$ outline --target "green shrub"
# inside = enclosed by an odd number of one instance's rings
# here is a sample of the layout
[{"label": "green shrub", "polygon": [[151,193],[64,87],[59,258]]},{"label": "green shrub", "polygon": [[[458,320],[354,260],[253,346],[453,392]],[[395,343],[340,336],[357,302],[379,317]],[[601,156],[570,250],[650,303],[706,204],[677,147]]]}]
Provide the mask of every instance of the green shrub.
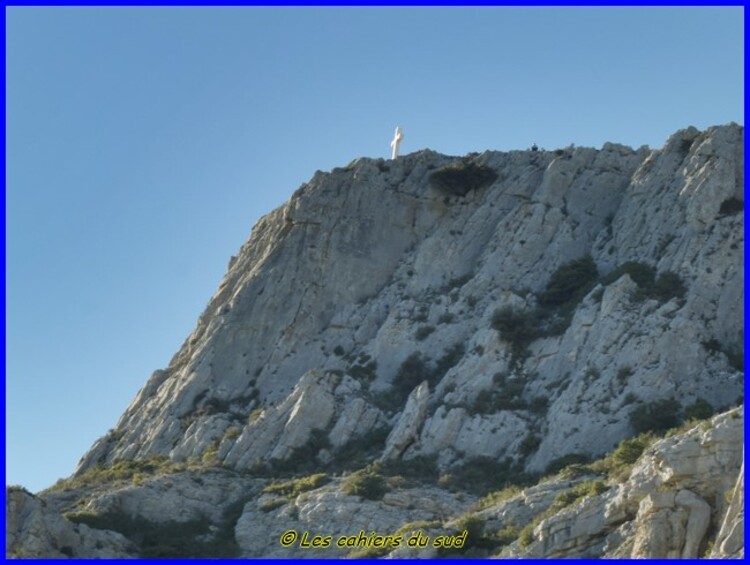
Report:
[{"label": "green shrub", "polygon": [[571,489],[557,494],[550,509],[550,514],[552,510],[558,511],[564,508],[573,504],[578,498],[577,494]]},{"label": "green shrub", "polygon": [[539,336],[539,328],[533,313],[517,310],[509,306],[494,311],[491,321],[492,328],[499,332],[501,339],[511,344],[512,350],[514,356],[520,356],[530,343]]},{"label": "green shrub", "polygon": [[337,345],[333,350],[334,354],[340,357],[341,357],[346,353],[341,345]]},{"label": "green shrub", "polygon": [[221,399],[212,397],[205,401],[204,406],[197,411],[201,414],[209,415],[225,413],[229,411],[230,404],[230,400]]},{"label": "green shrub", "polygon": [[630,439],[622,440],[618,445],[611,455],[613,466],[617,469],[632,465],[638,460],[644,451],[654,440],[654,436],[650,433],[645,433]]},{"label": "green shrub", "polygon": [[559,471],[558,475],[561,479],[568,480],[573,480],[583,476],[591,473],[591,468],[589,464],[584,464],[574,463],[567,466]]},{"label": "green shrub", "polygon": [[374,396],[372,401],[384,411],[392,411],[401,407],[407,399],[409,394],[423,381],[427,381],[432,390],[444,376],[446,372],[460,361],[465,353],[463,344],[459,343],[449,348],[433,367],[419,352],[412,353],[400,366],[391,384],[391,390]]},{"label": "green shrub", "polygon": [[430,174],[429,181],[432,187],[441,192],[448,195],[460,196],[464,196],[472,190],[482,188],[488,186],[494,182],[498,177],[497,172],[485,165],[466,161],[459,162],[443,167]]},{"label": "green shrub", "polygon": [[441,315],[438,319],[438,323],[441,324],[449,324],[453,322],[455,318],[454,314],[450,313],[451,312],[447,312],[442,314]]},{"label": "green shrub", "polygon": [[260,511],[267,513],[286,505],[289,501],[288,498],[282,497],[275,497],[262,503],[260,507]]},{"label": "green shrub", "polygon": [[366,499],[373,500],[381,500],[389,490],[387,482],[383,476],[368,469],[363,469],[349,475],[341,484],[341,490],[347,494],[359,496]]},{"label": "green shrub", "polygon": [[582,498],[586,496],[592,496],[601,494],[607,491],[610,487],[606,483],[601,480],[590,480],[576,486],[573,490]]},{"label": "green shrub", "polygon": [[437,362],[432,379],[430,383],[432,387],[443,378],[448,371],[457,364],[463,357],[465,353],[465,346],[461,343],[457,343],[445,351],[442,357]]},{"label": "green shrub", "polygon": [[374,360],[365,362],[360,360],[357,364],[353,364],[348,367],[347,372],[353,377],[358,380],[371,381],[375,380],[377,376],[376,372],[377,366],[377,361]]},{"label": "green shrub", "polygon": [[448,290],[456,288],[460,288],[462,287],[473,278],[474,274],[469,273],[462,276],[456,277],[451,278],[446,285],[444,290]]},{"label": "green shrub", "polygon": [[480,456],[466,460],[460,465],[453,468],[449,474],[441,477],[440,485],[455,491],[467,491],[480,496],[489,492],[502,489],[512,484],[521,485],[528,485],[533,483],[537,477],[523,471],[522,466],[513,463],[512,459],[508,458],[502,461],[487,457]]},{"label": "green shrub", "polygon": [[488,508],[497,505],[510,499],[516,496],[522,492],[522,487],[516,484],[510,484],[502,489],[491,492],[480,499],[476,506],[479,510]]},{"label": "green shrub", "polygon": [[715,538],[713,539],[709,539],[706,543],[705,549],[703,553],[703,557],[706,558],[711,558],[714,549],[715,543]]},{"label": "green shrub", "polygon": [[8,485],[10,486],[6,486],[6,493],[21,492],[29,495],[34,496],[27,488],[21,485]]},{"label": "green shrub", "polygon": [[570,326],[577,303],[567,303],[553,309],[545,308],[537,308],[535,314],[538,326],[538,338],[559,336],[564,334]]},{"label": "green shrub", "polygon": [[263,490],[264,493],[277,494],[291,498],[295,498],[300,494],[307,491],[312,490],[330,482],[330,478],[328,474],[324,473],[317,473],[306,477],[298,478],[282,482],[274,482],[266,486]]},{"label": "green shrub", "polygon": [[415,337],[418,341],[422,341],[432,334],[435,330],[434,326],[426,325],[418,327],[415,333]]},{"label": "green shrub", "polygon": [[521,443],[519,447],[519,452],[523,457],[527,457],[536,451],[541,443],[541,438],[532,432],[529,432]]},{"label": "green shrub", "polygon": [[434,482],[438,477],[437,456],[433,455],[431,456],[421,455],[406,460],[400,459],[384,461],[378,465],[378,471],[385,476],[401,476],[410,479],[414,479],[423,482]]},{"label": "green shrub", "polygon": [[592,288],[598,277],[598,272],[595,262],[589,254],[579,259],[568,262],[557,269],[550,278],[545,289],[540,293],[538,300],[540,304],[547,307],[554,306],[559,306],[566,303],[577,302]]},{"label": "green shrub", "polygon": [[705,349],[710,352],[722,353],[727,359],[729,365],[737,371],[744,372],[744,352],[742,347],[723,346],[719,341],[713,338],[702,343]]},{"label": "green shrub", "polygon": [[520,530],[516,525],[512,523],[500,529],[496,532],[494,537],[496,541],[499,546],[504,546],[509,545],[514,542],[518,538],[520,534]]},{"label": "green shrub", "polygon": [[258,420],[263,414],[264,410],[262,407],[258,407],[254,409],[250,413],[248,417],[248,424],[251,424]]},{"label": "green shrub", "polygon": [[496,413],[503,410],[519,410],[527,408],[527,404],[523,396],[525,384],[521,379],[506,380],[502,374],[496,374],[494,383],[496,388],[482,391],[478,394],[473,403],[471,409],[472,413],[479,414]]},{"label": "green shrub", "polygon": [[522,410],[528,408],[525,399],[521,396],[521,392],[516,392],[515,389],[510,388],[505,390],[486,390],[479,393],[471,407],[472,414],[493,414],[505,410]]},{"label": "green shrub", "polygon": [[399,368],[393,382],[393,388],[400,393],[401,398],[405,400],[414,388],[419,385],[422,381],[427,380],[429,383],[432,379],[432,373],[426,361],[419,352],[415,352],[405,359]]},{"label": "green shrub", "polygon": [[160,455],[138,460],[116,460],[109,465],[99,464],[88,469],[82,474],[66,479],[61,479],[47,490],[52,492],[64,490],[103,485],[111,483],[132,482],[136,476],[157,476],[179,472],[185,470],[185,464],[171,461],[165,456]]},{"label": "green shrub", "polygon": [[639,405],[631,411],[630,418],[630,422],[634,430],[638,433],[642,433],[651,431],[656,432],[662,432],[678,426],[681,422],[681,412],[682,408],[679,402],[673,398],[670,398]]},{"label": "green shrub", "polygon": [[641,262],[629,261],[616,268],[602,279],[603,284],[608,285],[616,281],[624,274],[628,274],[639,288],[633,297],[637,300],[652,298],[665,302],[673,298],[683,298],[686,291],[685,285],[678,274],[667,271],[655,277],[655,269],[649,265]]},{"label": "green shrub", "polygon": [[571,465],[580,465],[588,463],[591,459],[588,455],[581,453],[570,453],[551,461],[547,466],[544,473],[546,475],[551,475],[556,474]]},{"label": "green shrub", "polygon": [[624,385],[630,376],[634,374],[632,367],[628,366],[622,366],[618,371],[617,375],[617,379],[620,384]]},{"label": "green shrub", "polygon": [[679,151],[685,155],[687,155],[692,147],[693,141],[692,139],[682,139],[680,143],[679,150]]},{"label": "green shrub", "polygon": [[477,539],[481,537],[484,531],[486,520],[480,516],[476,515],[465,515],[456,520],[456,530],[460,533],[464,531],[468,531],[467,540],[471,539]]},{"label": "green shrub", "polygon": [[590,495],[597,495],[606,491],[609,487],[601,480],[590,480],[576,485],[570,489],[562,492],[557,495],[547,512],[549,516],[561,510]]},{"label": "green shrub", "polygon": [[623,401],[623,406],[631,404],[638,401],[640,399],[633,393],[631,392],[627,394],[626,395]]},{"label": "green shrub", "polygon": [[537,396],[532,399],[529,404],[529,410],[536,413],[541,413],[547,410],[549,405],[549,401],[546,397],[542,396]]},{"label": "green shrub", "polygon": [[474,515],[465,515],[457,520],[454,535],[460,535],[467,531],[466,539],[462,548],[456,548],[451,551],[443,551],[439,554],[447,556],[455,553],[468,555],[482,555],[476,553],[479,551],[489,549],[495,545],[491,539],[484,534],[486,520],[480,516]]},{"label": "green shrub", "polygon": [[676,273],[670,272],[664,272],[657,277],[654,283],[652,294],[653,296],[663,302],[666,302],[673,298],[683,298],[685,294],[686,289],[680,277]]},{"label": "green shrub", "polygon": [[532,311],[521,311],[509,306],[498,309],[493,314],[490,325],[500,333],[500,338],[511,344],[513,362],[517,363],[523,356],[529,344],[536,339],[555,336],[563,334],[570,325],[576,305],[595,284],[598,276],[596,266],[591,256],[588,255],[580,259],[572,261],[563,265],[553,273],[546,287],[538,296],[539,307]]},{"label": "green shrub", "polygon": [[722,216],[733,215],[742,212],[744,209],[744,202],[734,197],[726,199],[721,203],[719,211],[719,215]]},{"label": "green shrub", "polygon": [[731,367],[740,372],[744,372],[744,355],[743,346],[742,345],[738,348],[729,347],[723,351]]},{"label": "green shrub", "polygon": [[574,478],[583,474],[594,473],[607,476],[608,480],[623,483],[629,476],[633,466],[645,451],[659,437],[650,432],[641,434],[633,438],[622,440],[611,453],[591,463],[580,465],[573,465],[569,468],[576,471],[568,476],[564,476],[561,472],[561,478]]},{"label": "green shrub", "polygon": [[214,462],[217,460],[218,452],[218,442],[212,442],[206,449],[203,454],[201,458],[202,462],[207,463]]},{"label": "green shrub", "polygon": [[700,398],[692,404],[686,407],[684,413],[686,420],[703,420],[711,417],[716,411],[712,405],[704,399]]},{"label": "green shrub", "polygon": [[534,540],[534,530],[539,523],[535,521],[533,521],[522,528],[519,534],[518,539],[519,545],[523,548],[528,547]]},{"label": "green shrub", "polygon": [[723,352],[723,348],[720,342],[714,338],[710,338],[712,339],[702,342],[703,347],[710,352]]},{"label": "green shrub", "polygon": [[511,530],[503,531],[504,535],[502,540],[495,534],[486,532],[486,522],[484,518],[475,514],[467,514],[458,519],[454,528],[453,535],[461,535],[466,531],[466,538],[463,547],[449,548],[438,548],[438,557],[488,557],[492,551],[496,550],[500,546],[507,544],[507,538],[509,537]]},{"label": "green shrub", "polygon": [[651,266],[641,262],[629,261],[613,269],[609,274],[602,278],[602,283],[606,285],[611,284],[627,273],[633,281],[640,287],[649,288],[653,285],[655,278],[655,269]]},{"label": "green shrub", "polygon": [[471,407],[471,412],[474,414],[485,414],[494,412],[494,395],[492,390],[484,390],[479,392]]}]

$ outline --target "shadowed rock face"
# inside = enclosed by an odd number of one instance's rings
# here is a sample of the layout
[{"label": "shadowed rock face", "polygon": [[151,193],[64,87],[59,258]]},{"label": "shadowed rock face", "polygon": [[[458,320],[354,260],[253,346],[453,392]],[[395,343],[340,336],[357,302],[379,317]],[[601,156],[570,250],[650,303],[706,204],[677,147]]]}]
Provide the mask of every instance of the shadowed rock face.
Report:
[{"label": "shadowed rock face", "polygon": [[[80,471],[96,463],[162,454],[176,460],[202,456],[216,442],[220,459],[239,469],[288,454],[318,428],[330,432],[345,417],[348,437],[364,436],[375,427],[392,427],[407,395],[386,410],[373,399],[391,390],[403,360],[418,351],[435,375],[430,384],[430,414],[418,425],[419,436],[402,455],[441,453],[446,462],[476,455],[519,457],[519,439],[533,432],[541,442],[525,463],[534,470],[571,451],[601,454],[632,433],[629,418],[633,402],[671,397],[687,405],[702,397],[715,406],[729,405],[741,392],[740,373],[728,363],[727,353],[742,346],[742,213],[719,213],[724,201],[743,198],[742,127],[730,125],[699,132],[693,128],[675,133],[661,151],[607,144],[601,150],[578,148],[554,152],[490,152],[459,160],[424,150],[392,161],[361,159],[330,173],[318,173],[283,206],[262,219],[241,249],[197,325],[166,370],[155,372],[124,414],[111,437],[105,437],[81,460]],[[658,274],[674,273],[685,294],[634,298],[639,289],[627,275],[593,289],[569,308],[573,320],[556,335],[531,339],[521,360],[514,359],[507,339],[492,328],[491,314],[506,305],[531,315],[556,268],[589,254],[602,276],[628,262],[646,263]],[[500,400],[478,412],[471,410],[478,397],[503,388],[492,381],[499,372],[507,385],[522,383],[518,405],[547,402],[544,411],[503,410]],[[477,169],[495,182],[454,197],[429,181],[445,168],[454,184],[463,170],[472,184]],[[450,348],[462,346],[451,367],[434,368]],[[265,417],[249,422],[251,412],[264,407]],[[228,428],[242,430],[227,440]],[[359,402],[355,420],[349,406]]]},{"label": "shadowed rock face", "polygon": [[[743,293],[743,128],[733,124],[700,131],[692,128],[674,133],[660,151],[605,143],[601,150],[573,147],[556,151],[487,152],[456,159],[426,150],[387,161],[362,158],[329,173],[317,172],[285,205],[262,218],[236,256],[194,330],[166,368],[154,372],[113,429],[80,460],[77,476],[121,460],[149,461],[160,457],[177,464],[203,459],[238,474],[280,464],[292,468],[299,461],[333,471],[359,447],[366,460],[407,461],[434,456],[443,474],[482,456],[531,472],[543,471],[551,461],[572,453],[600,456],[640,429],[666,422],[671,414],[653,413],[653,406],[672,406],[678,420],[700,399],[717,409],[733,406],[742,393]],[[700,550],[658,533],[663,520],[684,522],[692,540],[705,525],[704,495],[688,485],[629,508],[630,524],[654,523],[649,535],[627,537],[638,555],[686,556]],[[720,540],[732,554],[736,536],[728,524]],[[244,555],[263,555],[262,542],[247,542]],[[541,556],[555,554],[545,537],[536,548]],[[716,504],[708,499],[711,526],[716,525]],[[323,492],[320,499],[337,505],[340,497]],[[725,472],[733,485],[739,468]],[[219,515],[205,518],[214,523],[230,519]],[[577,540],[568,554],[581,555]],[[249,493],[228,494],[235,502]]]},{"label": "shadowed rock face", "polygon": [[77,557],[82,558],[120,558],[132,556],[136,549],[134,545],[122,535],[116,532],[91,528],[84,524],[75,524],[64,518],[54,508],[48,508],[44,500],[22,490],[14,489],[6,489],[6,557],[38,558],[42,557],[53,558]]}]

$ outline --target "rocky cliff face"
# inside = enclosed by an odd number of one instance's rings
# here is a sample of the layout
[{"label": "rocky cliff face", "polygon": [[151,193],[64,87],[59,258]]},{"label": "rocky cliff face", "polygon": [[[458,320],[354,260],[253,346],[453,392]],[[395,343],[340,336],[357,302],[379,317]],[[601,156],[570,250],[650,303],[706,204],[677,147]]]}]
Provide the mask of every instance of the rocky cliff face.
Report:
[{"label": "rocky cliff face", "polygon": [[[645,451],[624,483],[605,486],[602,493],[583,497],[581,501],[542,520],[532,528],[528,538],[516,541],[504,551],[509,556],[571,557],[578,556],[604,557],[691,558],[707,556],[740,557],[745,543],[741,538],[727,541],[744,525],[744,517],[727,511],[728,506],[736,508],[742,504],[741,485],[745,474],[736,472],[742,465],[743,422],[741,410],[736,410],[711,419],[683,433],[658,441]],[[709,536],[721,522],[721,515],[733,526],[723,526],[719,535]]]},{"label": "rocky cliff face", "polygon": [[[284,205],[261,220],[239,252],[195,328],[166,369],[154,373],[118,422],[82,459],[74,479],[47,495],[59,511],[85,510],[95,516],[138,515],[152,523],[206,519],[215,526],[231,522],[241,555],[288,554],[277,542],[242,534],[252,528],[273,535],[268,504],[303,526],[326,508],[358,516],[362,530],[395,528],[411,520],[433,520],[450,529],[450,517],[482,491],[468,471],[482,465],[505,478],[536,475],[565,460],[598,458],[638,432],[665,429],[743,401],[743,128],[732,124],[700,132],[692,128],[675,133],[660,151],[607,144],[600,150],[573,147],[552,152],[487,152],[456,159],[425,150],[390,161],[361,159],[330,173],[319,172]],[[637,530],[655,516],[687,516],[691,537],[704,526],[701,498],[711,514],[696,546],[627,537],[632,555],[694,555],[721,528],[724,554],[735,554],[739,506],[725,508],[693,484],[670,484],[670,490],[653,492],[648,506],[640,490],[629,499],[626,512],[597,531],[598,540],[627,523]],[[213,516],[207,509],[176,517],[157,503],[152,513],[122,505],[124,493],[92,493],[91,476],[110,478],[123,461],[148,484],[124,488],[159,499],[181,493],[177,486],[209,472],[242,486],[228,498],[220,486]],[[378,460],[381,469],[429,468],[443,483],[405,486],[372,503],[340,492],[341,471]],[[330,484],[294,496],[294,505],[267,496],[253,509],[269,476],[326,470]],[[543,521],[537,540],[525,546],[533,555],[611,554],[576,540],[561,548],[549,543]],[[722,467],[722,484],[738,480],[740,455]],[[141,467],[170,469],[167,487]]]}]

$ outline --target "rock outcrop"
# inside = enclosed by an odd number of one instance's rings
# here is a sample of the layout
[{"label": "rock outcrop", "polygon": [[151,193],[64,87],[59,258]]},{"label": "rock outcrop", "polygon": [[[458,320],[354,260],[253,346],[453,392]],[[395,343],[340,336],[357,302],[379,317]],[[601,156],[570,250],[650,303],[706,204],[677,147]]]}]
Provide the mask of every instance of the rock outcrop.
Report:
[{"label": "rock outcrop", "polygon": [[[369,500],[342,492],[336,483],[304,494],[276,509],[268,510],[269,500],[262,498],[246,505],[235,529],[235,535],[243,556],[292,557],[344,557],[359,550],[366,549],[361,546],[336,547],[336,540],[342,536],[357,537],[361,531],[367,536],[373,532],[383,535],[394,535],[403,524],[436,520],[441,521],[457,511],[467,508],[472,500],[437,488],[407,488],[385,494],[381,500]],[[310,538],[314,536],[332,536],[330,547],[317,549],[311,556],[311,550],[300,546],[301,537],[307,531]],[[282,535],[289,530],[295,531],[299,537],[289,548],[278,543]]]},{"label": "rock outcrop", "polygon": [[[673,134],[661,150],[606,144],[600,149],[572,147],[555,151],[491,152],[451,158],[426,149],[391,161],[362,158],[329,173],[318,172],[283,205],[260,220],[235,258],[193,331],[165,369],[154,372],[115,426],[82,457],[74,477],[23,505],[47,501],[59,524],[52,529],[76,555],[93,556],[85,542],[68,542],[87,525],[124,532],[131,547],[108,539],[114,554],[164,555],[176,549],[133,534],[139,520],[166,535],[180,524],[197,542],[179,546],[200,555],[287,555],[277,540],[279,520],[308,530],[323,511],[340,517],[329,523],[332,531],[351,519],[365,529],[389,530],[412,520],[440,521],[439,531],[450,531],[457,512],[467,507],[450,488],[473,500],[487,474],[498,483],[541,474],[565,461],[599,458],[638,432],[671,428],[692,417],[705,418],[743,403],[743,316],[744,128],[733,123],[699,131],[692,127]],[[744,552],[740,436],[731,421],[736,410],[716,420],[711,430],[674,436],[636,466],[629,480],[554,513],[555,498],[582,482],[575,478],[543,483],[500,507],[473,512],[493,528],[512,531],[552,513],[503,551],[514,556],[702,556],[714,537],[713,555],[734,556]],[[345,493],[339,485],[354,470],[385,474],[391,493],[376,501]],[[309,475],[325,471],[328,484],[275,497],[261,493],[275,478]],[[27,542],[18,500],[9,498],[9,545],[17,555],[41,553]],[[472,551],[486,552],[498,538],[490,536]],[[195,495],[198,480],[206,483],[205,494]],[[733,487],[732,503],[721,502]]]},{"label": "rock outcrop", "polygon": [[[354,555],[380,555],[434,557],[442,555],[432,544],[418,550],[405,545],[409,535],[418,531],[430,539],[459,533],[473,523],[471,544],[503,557],[575,557],[650,558],[741,557],[744,553],[743,523],[744,517],[743,412],[741,407],[697,424],[648,447],[623,481],[598,475],[590,469],[569,477],[575,467],[496,502],[477,503],[477,497],[433,486],[409,484],[394,478],[386,492],[371,498],[346,492],[346,478],[321,478],[320,482],[294,478],[287,483],[238,475],[228,470],[178,472],[132,484],[113,485],[101,491],[89,490],[86,504],[79,503],[86,490],[47,492],[42,499],[16,489],[8,494],[7,554],[20,557],[44,556],[63,557],[141,556],[190,555],[178,552],[184,543],[199,555],[258,557],[344,557]],[[386,546],[376,553],[360,540],[375,536],[402,536],[397,548]],[[145,545],[139,534],[148,529],[169,537],[158,545]],[[314,537],[329,538],[328,544],[317,547],[308,545]],[[289,531],[294,533],[290,543],[279,542]],[[100,516],[91,528],[83,522]],[[348,537],[349,544],[335,542]],[[122,530],[129,538],[109,528]]]},{"label": "rock outcrop", "polygon": [[24,558],[99,558],[106,557],[110,558],[131,557],[135,551],[135,545],[120,533],[88,527],[84,524],[75,524],[67,520],[54,509],[49,508],[45,500],[20,489],[6,489],[6,556]]},{"label": "rock outcrop", "polygon": [[[742,483],[743,435],[744,430],[742,408],[713,418],[683,433],[658,441],[647,450],[635,466],[626,482],[612,485],[605,493],[586,497],[580,502],[542,520],[533,530],[533,537],[523,544],[515,541],[504,554],[516,557],[600,557],[655,558],[738,557],[743,551],[741,506],[743,502],[742,489],[735,485]],[[531,523],[527,515],[522,522]],[[518,519],[516,513],[507,519]]]},{"label": "rock outcrop", "polygon": [[713,548],[709,557],[727,557],[738,558],[744,556],[744,457],[743,462],[734,490],[731,495],[729,506],[723,520],[720,530]]}]

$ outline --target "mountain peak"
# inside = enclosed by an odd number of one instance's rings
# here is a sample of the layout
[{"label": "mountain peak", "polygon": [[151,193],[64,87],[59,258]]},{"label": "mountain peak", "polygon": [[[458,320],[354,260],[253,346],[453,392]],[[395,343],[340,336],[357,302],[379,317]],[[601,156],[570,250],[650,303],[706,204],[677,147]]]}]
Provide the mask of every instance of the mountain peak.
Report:
[{"label": "mountain peak", "polygon": [[[731,124],[700,131],[692,127],[674,133],[660,151],[608,143],[600,149],[573,146],[555,150],[488,151],[454,158],[426,149],[390,160],[362,158],[328,172],[317,172],[285,204],[262,218],[235,257],[193,331],[165,369],[155,371],[111,431],[79,461],[77,479],[125,461],[147,463],[155,458],[185,467],[199,461],[253,476],[291,475],[317,469],[339,477],[351,464],[408,466],[428,461],[437,476],[470,477],[469,470],[484,465],[499,477],[522,477],[542,473],[568,458],[587,460],[603,456],[636,433],[663,430],[699,413],[703,417],[736,404],[743,391],[743,127]],[[481,492],[480,486],[453,484],[451,488]],[[448,492],[433,495],[450,507]]]}]

